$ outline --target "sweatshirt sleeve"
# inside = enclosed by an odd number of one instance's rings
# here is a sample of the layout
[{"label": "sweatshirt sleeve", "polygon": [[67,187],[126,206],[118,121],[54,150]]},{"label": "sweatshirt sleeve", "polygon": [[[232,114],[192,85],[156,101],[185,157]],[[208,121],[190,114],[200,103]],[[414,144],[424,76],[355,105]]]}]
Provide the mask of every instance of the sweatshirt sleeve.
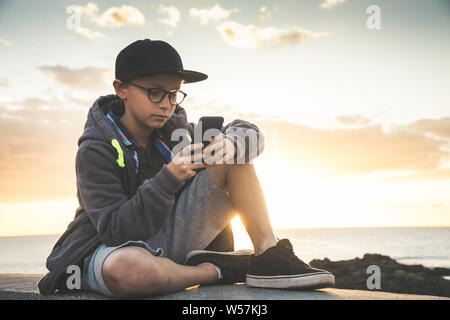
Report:
[{"label": "sweatshirt sleeve", "polygon": [[76,163],[77,187],[80,201],[95,227],[102,242],[109,246],[116,246],[129,240],[146,240],[155,235],[162,226],[170,213],[175,202],[175,194],[184,182],[176,178],[165,165],[155,176],[144,181],[139,187],[135,195],[129,199],[125,193],[120,178],[121,172],[114,159],[96,148],[86,147],[77,154]]},{"label": "sweatshirt sleeve", "polygon": [[222,133],[224,133],[226,138],[231,140],[234,144],[236,148],[235,163],[240,164],[248,163],[249,162],[258,156],[263,152],[265,144],[265,137],[256,125],[244,120],[236,119],[222,128]]}]

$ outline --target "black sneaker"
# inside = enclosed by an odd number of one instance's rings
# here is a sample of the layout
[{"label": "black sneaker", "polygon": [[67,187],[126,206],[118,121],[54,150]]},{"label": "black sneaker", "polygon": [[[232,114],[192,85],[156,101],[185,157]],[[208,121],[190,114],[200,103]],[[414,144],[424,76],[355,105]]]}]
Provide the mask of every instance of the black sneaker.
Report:
[{"label": "black sneaker", "polygon": [[335,283],[334,275],[325,270],[313,268],[301,260],[294,254],[292,246],[288,239],[283,239],[278,241],[277,245],[268,249],[260,255],[256,256],[251,256],[246,278],[247,285],[252,287],[281,288],[286,289],[291,288],[308,290],[329,287],[333,287]]},{"label": "black sneaker", "polygon": [[232,284],[246,281],[246,275],[250,258],[253,253],[251,250],[244,250],[228,252],[220,252],[204,250],[195,250],[188,253],[185,260],[185,265],[195,266],[204,263],[212,263],[221,269],[222,278],[211,284]]}]

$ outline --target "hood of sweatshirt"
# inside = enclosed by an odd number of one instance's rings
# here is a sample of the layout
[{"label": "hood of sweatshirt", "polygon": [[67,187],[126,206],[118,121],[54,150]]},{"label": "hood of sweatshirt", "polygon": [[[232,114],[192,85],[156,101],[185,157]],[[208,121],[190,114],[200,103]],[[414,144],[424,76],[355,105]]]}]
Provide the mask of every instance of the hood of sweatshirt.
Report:
[{"label": "hood of sweatshirt", "polygon": [[[106,117],[107,114],[111,109],[118,118],[122,117],[125,111],[125,106],[123,100],[116,95],[106,95],[98,98],[89,110],[83,132],[78,141],[78,146],[89,140],[100,140],[108,143],[115,138],[121,140],[113,125]],[[187,120],[186,112],[181,106],[177,104],[174,113],[164,126],[157,130],[159,136],[168,144],[171,149],[179,141],[171,141],[171,135],[174,130],[179,128],[190,129],[190,125]]]}]

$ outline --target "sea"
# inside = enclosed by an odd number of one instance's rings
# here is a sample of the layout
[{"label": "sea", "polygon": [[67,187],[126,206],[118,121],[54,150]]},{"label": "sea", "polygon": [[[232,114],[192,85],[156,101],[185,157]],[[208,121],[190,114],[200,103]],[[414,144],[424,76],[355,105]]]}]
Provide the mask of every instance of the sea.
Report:
[{"label": "sea", "polygon": [[[353,259],[357,257],[362,258],[365,253],[374,253],[386,255],[404,264],[421,264],[427,267],[443,267],[450,268],[450,227],[373,227],[369,228],[342,228],[312,229],[279,229],[274,232],[279,239],[288,238],[293,245],[296,255],[308,264],[311,260],[328,258],[333,261]],[[60,235],[0,237],[0,274],[43,274],[47,272],[45,261]],[[236,240],[236,249],[243,249],[248,248],[249,241],[238,236]]]}]

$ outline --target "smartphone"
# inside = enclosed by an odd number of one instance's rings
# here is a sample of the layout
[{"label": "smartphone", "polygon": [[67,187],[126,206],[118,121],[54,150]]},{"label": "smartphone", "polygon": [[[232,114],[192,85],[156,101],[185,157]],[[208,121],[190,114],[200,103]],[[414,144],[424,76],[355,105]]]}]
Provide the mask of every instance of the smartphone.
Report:
[{"label": "smartphone", "polygon": [[210,141],[206,139],[205,141],[205,132],[209,129],[215,128],[221,131],[224,120],[224,118],[220,116],[206,116],[200,118],[199,123],[201,122],[202,128],[202,143],[204,144],[204,148],[211,143],[210,142]]}]

